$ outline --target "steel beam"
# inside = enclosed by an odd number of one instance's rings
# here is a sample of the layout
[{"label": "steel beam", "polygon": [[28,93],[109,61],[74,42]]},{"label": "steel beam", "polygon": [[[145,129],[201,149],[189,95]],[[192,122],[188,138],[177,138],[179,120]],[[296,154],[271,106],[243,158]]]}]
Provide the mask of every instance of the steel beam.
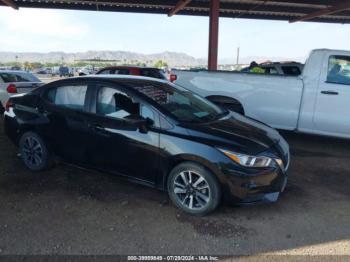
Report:
[{"label": "steel beam", "polygon": [[326,15],[328,15],[343,11],[350,9],[350,1],[348,0],[340,4],[335,5],[331,7],[323,9],[319,11],[314,12],[297,18],[289,21],[291,23],[302,21],[311,20],[311,19]]},{"label": "steel beam", "polygon": [[177,4],[175,6],[168,14],[169,18],[170,17],[174,15],[181,10],[192,1],[190,0],[179,0]]},{"label": "steel beam", "polygon": [[14,9],[18,10],[19,9],[15,2],[12,0],[0,0],[2,2],[6,5],[13,8]]},{"label": "steel beam", "polygon": [[218,0],[210,0],[210,4],[209,25],[209,36],[208,57],[208,70],[217,70],[218,50],[219,27],[219,19],[220,1]]}]

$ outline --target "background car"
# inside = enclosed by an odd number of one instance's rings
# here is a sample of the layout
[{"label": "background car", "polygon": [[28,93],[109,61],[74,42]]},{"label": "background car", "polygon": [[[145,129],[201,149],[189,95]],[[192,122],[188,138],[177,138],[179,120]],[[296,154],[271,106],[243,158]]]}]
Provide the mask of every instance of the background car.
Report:
[{"label": "background car", "polygon": [[165,81],[141,77],[109,76],[100,76],[73,78],[54,82],[25,95],[11,98],[6,108],[4,125],[6,134],[19,148],[20,154],[26,166],[33,171],[40,171],[52,166],[54,156],[58,156],[65,161],[118,175],[132,181],[167,191],[174,204],[187,213],[197,215],[204,215],[214,211],[223,200],[238,202],[276,201],[286,185],[289,160],[289,146],[277,131],[265,125],[232,112],[224,111],[209,101],[187,90]]},{"label": "background car", "polygon": [[0,112],[4,113],[4,107],[10,96],[20,93],[25,93],[30,91],[44,84],[36,77],[31,73],[24,71],[0,70]]},{"label": "background car", "polygon": [[60,66],[59,69],[59,76],[62,77],[69,77],[73,76],[72,70],[69,67],[65,66]]},{"label": "background car", "polygon": [[176,80],[176,76],[171,74],[168,76],[163,69],[148,67],[126,66],[115,66],[111,67],[107,67],[102,69],[95,74],[109,74],[128,75],[143,76],[148,77],[165,80],[168,80],[172,82]]},{"label": "background car", "polygon": [[89,65],[78,69],[78,71],[77,71],[79,76],[84,76],[92,74],[94,74],[99,70],[94,66]]}]

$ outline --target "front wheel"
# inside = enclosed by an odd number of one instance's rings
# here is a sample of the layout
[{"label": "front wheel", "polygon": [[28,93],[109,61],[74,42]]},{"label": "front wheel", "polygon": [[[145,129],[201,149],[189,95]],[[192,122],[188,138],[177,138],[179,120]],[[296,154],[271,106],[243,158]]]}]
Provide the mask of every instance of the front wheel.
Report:
[{"label": "front wheel", "polygon": [[220,203],[221,197],[221,193],[220,186],[215,176],[204,167],[195,163],[190,162],[186,162],[175,167],[171,172],[168,179],[168,192],[171,199],[176,206],[187,213],[194,215],[202,216],[208,214],[216,209]]},{"label": "front wheel", "polygon": [[26,132],[21,136],[19,143],[19,148],[22,159],[24,163],[30,170],[35,171],[41,171],[46,169],[50,167],[52,163],[52,158],[47,146],[43,139],[37,134],[33,132]]}]

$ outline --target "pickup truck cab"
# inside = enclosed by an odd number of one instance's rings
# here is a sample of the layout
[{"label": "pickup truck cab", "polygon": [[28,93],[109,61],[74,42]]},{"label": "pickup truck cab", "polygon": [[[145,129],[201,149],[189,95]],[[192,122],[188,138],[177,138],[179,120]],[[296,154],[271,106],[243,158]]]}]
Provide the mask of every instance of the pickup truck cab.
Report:
[{"label": "pickup truck cab", "polygon": [[173,71],[177,76],[176,83],[207,98],[215,103],[265,123],[276,128],[314,134],[346,138],[350,138],[350,51],[319,49],[311,52],[300,76],[272,75],[216,71]]}]

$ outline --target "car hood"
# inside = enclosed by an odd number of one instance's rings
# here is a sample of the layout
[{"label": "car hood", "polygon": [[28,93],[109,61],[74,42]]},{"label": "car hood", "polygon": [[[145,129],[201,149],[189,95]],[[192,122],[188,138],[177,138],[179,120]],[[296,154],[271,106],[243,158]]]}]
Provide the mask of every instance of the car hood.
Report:
[{"label": "car hood", "polygon": [[214,146],[222,147],[239,152],[249,154],[257,154],[266,150],[280,141],[281,137],[277,131],[270,127],[262,123],[235,113],[231,112],[227,115],[219,120],[201,124],[191,124],[187,125],[187,129],[190,135],[194,140],[198,139],[202,142],[210,144]]}]

